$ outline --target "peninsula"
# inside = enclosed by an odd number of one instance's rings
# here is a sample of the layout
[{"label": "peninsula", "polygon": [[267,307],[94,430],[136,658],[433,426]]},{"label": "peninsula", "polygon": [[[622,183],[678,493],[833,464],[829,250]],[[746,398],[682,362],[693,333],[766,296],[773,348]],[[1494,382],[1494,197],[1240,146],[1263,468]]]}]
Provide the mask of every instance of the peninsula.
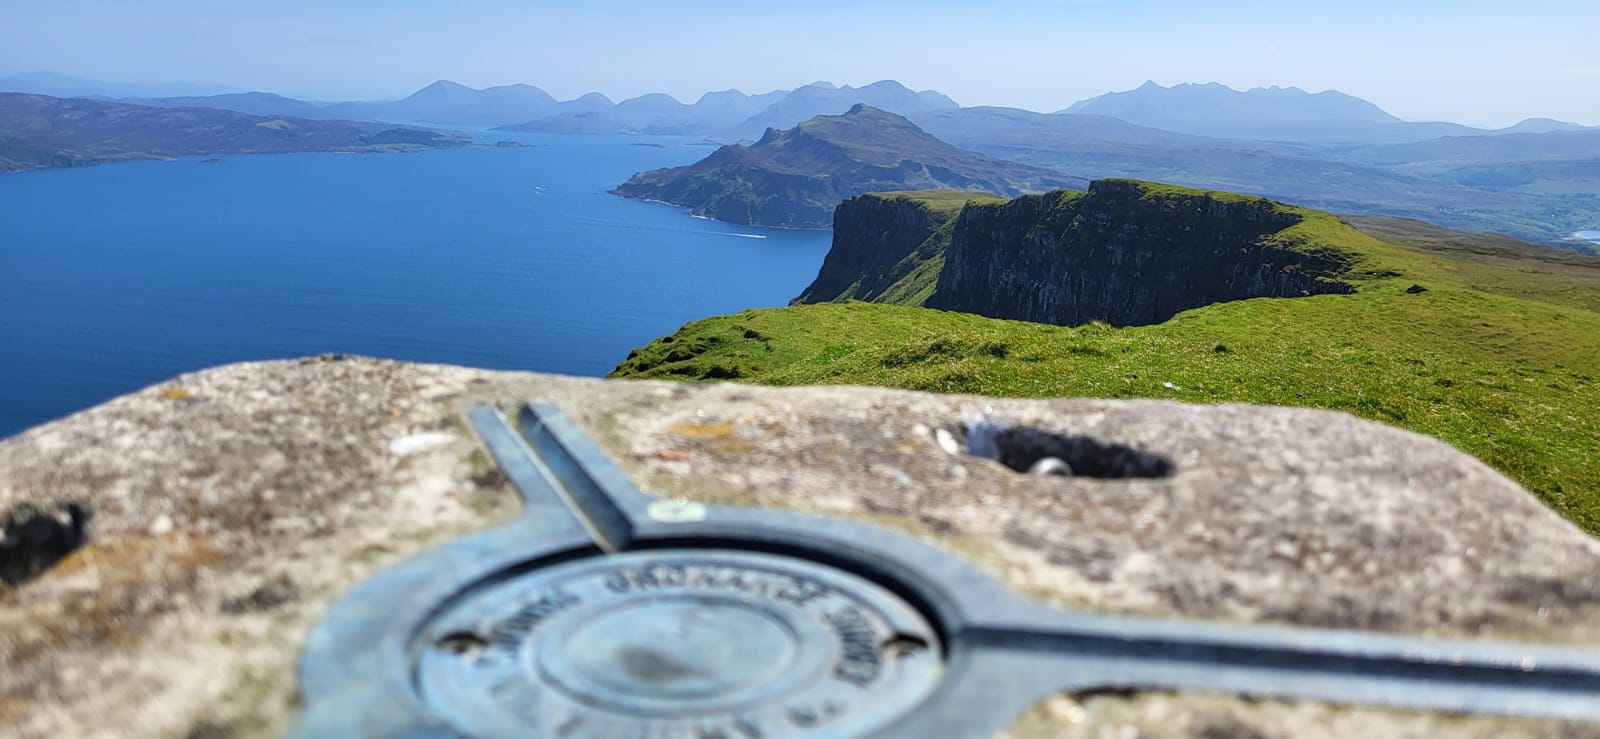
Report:
[{"label": "peninsula", "polygon": [[109,162],[205,155],[329,151],[371,151],[461,145],[471,140],[466,135],[404,126],[305,119],[285,116],[261,116],[209,108],[160,108],[80,98],[65,99],[39,95],[0,93],[0,174],[43,168],[85,166]]},{"label": "peninsula", "polygon": [[638,173],[613,191],[625,197],[653,200],[689,207],[695,214],[747,225],[811,228],[825,228],[832,224],[834,209],[843,199],[872,191],[945,189],[1012,196],[1062,187],[1083,187],[1087,181],[1044,168],[1005,161],[954,147],[921,130],[903,117],[859,103],[842,116],[817,116],[786,131],[769,128],[754,146],[726,145],[694,165]]}]

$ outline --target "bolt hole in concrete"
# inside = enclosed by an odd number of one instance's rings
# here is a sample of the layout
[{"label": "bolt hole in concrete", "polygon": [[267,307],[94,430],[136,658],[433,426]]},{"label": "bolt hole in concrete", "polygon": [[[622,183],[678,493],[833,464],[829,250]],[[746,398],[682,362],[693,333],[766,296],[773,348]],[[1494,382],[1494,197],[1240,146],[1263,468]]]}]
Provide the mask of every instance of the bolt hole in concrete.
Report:
[{"label": "bolt hole in concrete", "polygon": [[970,421],[962,425],[967,453],[995,460],[1015,471],[1030,474],[1072,476],[1103,479],[1163,478],[1171,476],[1175,469],[1171,460],[1120,444],[1108,443],[1086,436],[1070,436],[1032,428],[991,421]]},{"label": "bolt hole in concrete", "polygon": [[473,656],[480,652],[488,646],[488,642],[484,637],[468,632],[453,632],[440,637],[435,643],[440,650],[452,654],[463,656]]},{"label": "bolt hole in concrete", "polygon": [[68,502],[41,506],[25,503],[16,504],[0,516],[0,583],[10,586],[18,586],[40,575],[84,544],[87,539],[86,524],[90,516],[89,510],[78,503]]},{"label": "bolt hole in concrete", "polygon": [[883,642],[879,650],[885,654],[896,657],[904,657],[913,655],[927,650],[930,646],[926,640],[918,636],[907,634],[896,634]]}]

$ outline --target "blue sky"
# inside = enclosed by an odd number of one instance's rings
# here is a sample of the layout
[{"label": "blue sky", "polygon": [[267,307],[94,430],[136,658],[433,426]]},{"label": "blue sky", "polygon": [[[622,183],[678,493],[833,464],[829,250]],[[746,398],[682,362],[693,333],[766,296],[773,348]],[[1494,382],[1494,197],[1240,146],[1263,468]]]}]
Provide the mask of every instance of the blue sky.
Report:
[{"label": "blue sky", "polygon": [[1499,125],[1538,115],[1600,125],[1600,3],[1595,0],[1412,0],[1320,2],[1239,0],[1045,0],[724,2],[471,0],[0,0],[7,27],[0,74],[40,71],[125,82],[194,82],[328,99],[398,97],[441,77],[478,87],[526,81],[565,99],[595,89],[617,99],[660,90],[691,103],[703,91],[733,87],[755,93],[824,79],[847,85],[894,78],[916,89],[939,89],[965,105],[1007,105],[1050,112],[1099,93],[1136,87],[1149,78],[1164,84],[1218,81],[1238,88],[1271,85],[1340,90],[1369,99],[1403,118]]}]

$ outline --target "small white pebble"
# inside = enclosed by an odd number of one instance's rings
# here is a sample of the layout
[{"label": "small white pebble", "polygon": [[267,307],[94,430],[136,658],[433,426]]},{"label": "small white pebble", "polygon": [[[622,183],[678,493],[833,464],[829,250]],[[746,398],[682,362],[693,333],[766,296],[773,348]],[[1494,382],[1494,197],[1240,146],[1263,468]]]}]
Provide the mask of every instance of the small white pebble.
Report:
[{"label": "small white pebble", "polygon": [[1027,472],[1031,475],[1044,475],[1071,476],[1073,472],[1070,466],[1061,459],[1054,457],[1044,457],[1033,464]]},{"label": "small white pebble", "polygon": [[904,486],[911,486],[915,485],[915,481],[910,475],[896,467],[886,464],[878,463],[870,466],[869,470],[873,473],[881,477],[889,479],[899,483]]},{"label": "small white pebble", "polygon": [[149,528],[150,535],[159,536],[169,533],[174,529],[175,525],[171,517],[166,515],[162,515],[153,521]]},{"label": "small white pebble", "polygon": [[959,442],[955,438],[948,430],[941,428],[935,430],[934,434],[936,442],[941,449],[952,455],[958,455],[961,451]]},{"label": "small white pebble", "polygon": [[393,440],[389,445],[389,451],[396,456],[405,456],[439,447],[457,440],[454,435],[440,432],[431,432],[408,436]]}]

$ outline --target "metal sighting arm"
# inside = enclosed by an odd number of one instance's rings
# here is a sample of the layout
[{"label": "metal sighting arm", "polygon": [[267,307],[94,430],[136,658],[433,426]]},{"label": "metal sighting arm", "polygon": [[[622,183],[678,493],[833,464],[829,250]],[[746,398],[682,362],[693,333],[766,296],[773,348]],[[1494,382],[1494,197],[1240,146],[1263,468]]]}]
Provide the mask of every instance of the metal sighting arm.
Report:
[{"label": "metal sighting arm", "polygon": [[300,673],[307,706],[295,735],[780,737],[785,736],[989,736],[1038,701],[1055,694],[1110,689],[1193,690],[1421,709],[1600,721],[1600,653],[1539,646],[1413,639],[1358,632],[1213,624],[1074,613],[1033,602],[943,550],[868,526],[810,515],[656,499],[642,492],[554,405],[530,404],[520,410],[520,430],[493,408],[475,408],[467,417],[525,502],[519,521],[422,555],[357,587],[329,611],[308,644]]}]

